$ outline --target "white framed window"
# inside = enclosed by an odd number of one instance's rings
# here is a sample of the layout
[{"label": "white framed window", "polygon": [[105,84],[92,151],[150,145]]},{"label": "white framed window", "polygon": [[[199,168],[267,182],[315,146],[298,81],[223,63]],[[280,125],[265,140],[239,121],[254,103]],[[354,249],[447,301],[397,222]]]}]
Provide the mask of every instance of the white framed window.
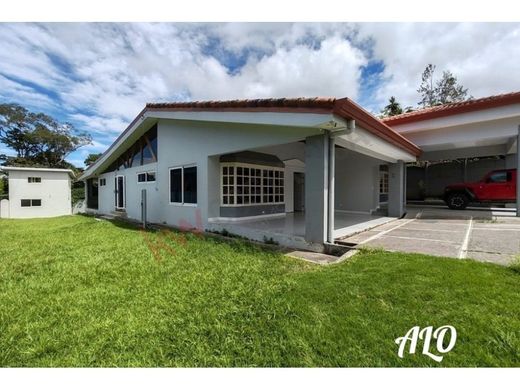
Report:
[{"label": "white framed window", "polygon": [[389,185],[389,179],[388,166],[384,165],[380,165],[379,176],[379,197],[380,203],[387,203],[388,199]]},{"label": "white framed window", "polygon": [[97,181],[99,182],[99,186],[106,186],[106,178],[101,178]]},{"label": "white framed window", "polygon": [[284,204],[285,200],[284,187],[284,168],[270,167],[261,165],[242,163],[221,163],[221,206],[226,207],[261,205]]},{"label": "white framed window", "polygon": [[197,165],[186,165],[169,169],[170,204],[184,205],[197,206]]},{"label": "white framed window", "polygon": [[150,182],[155,182],[156,178],[156,174],[155,171],[152,171],[148,172],[143,172],[137,173],[137,180],[139,183]]},{"label": "white framed window", "polygon": [[41,177],[28,177],[28,183],[41,183]]},{"label": "white framed window", "polygon": [[41,199],[21,199],[21,207],[40,207],[41,205]]}]

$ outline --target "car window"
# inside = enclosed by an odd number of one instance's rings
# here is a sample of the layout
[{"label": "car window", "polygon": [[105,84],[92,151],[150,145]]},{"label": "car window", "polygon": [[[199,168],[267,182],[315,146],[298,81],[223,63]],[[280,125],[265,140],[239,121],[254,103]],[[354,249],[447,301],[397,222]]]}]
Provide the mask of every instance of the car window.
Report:
[{"label": "car window", "polygon": [[503,183],[507,182],[507,172],[505,171],[500,171],[492,173],[490,176],[489,176],[487,181],[491,183]]}]

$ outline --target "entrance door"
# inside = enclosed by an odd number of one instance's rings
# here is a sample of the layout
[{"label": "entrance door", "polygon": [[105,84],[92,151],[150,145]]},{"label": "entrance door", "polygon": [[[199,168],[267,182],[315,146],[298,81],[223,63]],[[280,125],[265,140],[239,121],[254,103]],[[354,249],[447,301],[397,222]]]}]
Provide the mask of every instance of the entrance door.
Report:
[{"label": "entrance door", "polygon": [[296,212],[300,211],[301,212],[305,210],[305,177],[304,173],[294,172],[294,211]]},{"label": "entrance door", "polygon": [[125,209],[125,177],[123,176],[116,176],[115,181],[115,205],[116,209]]}]

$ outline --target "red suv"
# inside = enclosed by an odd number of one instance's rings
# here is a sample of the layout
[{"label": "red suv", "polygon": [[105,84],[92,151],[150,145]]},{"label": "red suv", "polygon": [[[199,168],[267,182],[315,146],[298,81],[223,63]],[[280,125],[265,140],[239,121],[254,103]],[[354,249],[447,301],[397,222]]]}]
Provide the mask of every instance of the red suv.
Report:
[{"label": "red suv", "polygon": [[516,177],[516,169],[504,169],[502,170],[494,170],[485,175],[482,181],[470,183],[459,183],[447,186],[444,193],[444,199],[450,209],[464,210],[470,202],[485,202],[489,203],[496,202],[516,202],[516,188],[517,184]]}]

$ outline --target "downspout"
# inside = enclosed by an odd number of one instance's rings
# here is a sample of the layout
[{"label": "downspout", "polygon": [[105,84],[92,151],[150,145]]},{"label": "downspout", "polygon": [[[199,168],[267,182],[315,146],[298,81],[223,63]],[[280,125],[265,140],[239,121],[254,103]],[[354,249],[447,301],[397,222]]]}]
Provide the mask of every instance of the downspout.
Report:
[{"label": "downspout", "polygon": [[517,143],[517,153],[516,158],[517,162],[516,167],[516,208],[517,208],[516,212],[516,216],[520,218],[520,125],[518,126]]},{"label": "downspout", "polygon": [[347,126],[328,131],[329,136],[328,143],[328,190],[327,213],[327,242],[332,245],[334,242],[335,201],[335,139],[340,136],[349,134],[353,132],[355,128],[355,122],[353,119],[347,121]]},{"label": "downspout", "polygon": [[328,224],[327,235],[327,242],[331,244],[334,243],[334,205],[335,197],[334,199],[335,187],[335,139],[332,135],[332,132],[329,133],[328,148],[328,211],[328,215],[327,220]]}]

